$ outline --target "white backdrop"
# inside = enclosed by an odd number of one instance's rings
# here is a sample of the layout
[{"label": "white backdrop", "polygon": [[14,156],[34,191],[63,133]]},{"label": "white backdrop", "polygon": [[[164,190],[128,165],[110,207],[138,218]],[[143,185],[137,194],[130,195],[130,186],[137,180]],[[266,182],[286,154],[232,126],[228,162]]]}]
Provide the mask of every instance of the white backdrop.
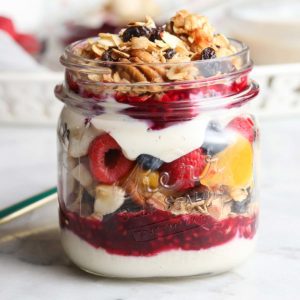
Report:
[{"label": "white backdrop", "polygon": [[[0,15],[4,15],[13,18],[18,29],[24,31],[41,35],[46,34],[49,27],[53,27],[53,24],[57,24],[65,20],[79,18],[89,12],[97,10],[101,7],[101,3],[107,2],[107,0],[25,0],[0,0]],[[208,0],[204,1],[198,0],[152,0],[158,3],[163,15],[164,14],[167,18],[174,13],[174,11],[184,8],[190,8],[191,10],[201,12],[204,8],[212,6],[216,3],[221,4],[223,6],[230,2],[239,2],[243,0]],[[124,0],[129,6],[134,4],[135,1],[131,0]]]}]

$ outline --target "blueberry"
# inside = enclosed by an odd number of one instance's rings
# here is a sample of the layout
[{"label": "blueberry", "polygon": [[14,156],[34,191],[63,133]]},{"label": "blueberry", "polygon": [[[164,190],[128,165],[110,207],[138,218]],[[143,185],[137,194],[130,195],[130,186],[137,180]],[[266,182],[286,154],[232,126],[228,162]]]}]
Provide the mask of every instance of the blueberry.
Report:
[{"label": "blueberry", "polygon": [[233,201],[231,208],[232,212],[241,214],[246,212],[251,201],[251,195],[250,190],[246,199],[242,201]]},{"label": "blueberry", "polygon": [[205,133],[204,143],[202,145],[202,149],[204,149],[207,155],[213,156],[214,155],[220,152],[225,149],[228,145],[229,144],[228,139],[227,133],[223,130],[220,124],[214,121],[211,121],[208,125],[208,126]]},{"label": "blueberry", "polygon": [[124,32],[122,36],[123,41],[126,42],[130,41],[132,37],[139,37],[144,36],[149,37],[151,34],[151,32],[147,27],[143,26],[129,26]]},{"label": "blueberry", "polygon": [[159,169],[160,167],[163,163],[160,159],[147,154],[142,154],[137,157],[137,163],[145,170],[151,170],[153,171]]},{"label": "blueberry", "polygon": [[170,48],[166,50],[164,56],[166,59],[171,59],[176,53],[176,51],[174,49]]}]

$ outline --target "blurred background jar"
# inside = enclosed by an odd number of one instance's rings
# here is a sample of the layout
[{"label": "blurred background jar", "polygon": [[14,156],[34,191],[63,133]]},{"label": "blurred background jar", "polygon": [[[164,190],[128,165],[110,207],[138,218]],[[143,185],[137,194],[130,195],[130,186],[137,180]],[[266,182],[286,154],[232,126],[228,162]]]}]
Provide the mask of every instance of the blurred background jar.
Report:
[{"label": "blurred background jar", "polygon": [[241,1],[239,5],[234,6],[227,10],[226,22],[230,36],[243,40],[251,49],[251,54],[256,64],[276,64],[300,62],[300,2],[297,0],[277,1],[279,0],[272,1]]}]

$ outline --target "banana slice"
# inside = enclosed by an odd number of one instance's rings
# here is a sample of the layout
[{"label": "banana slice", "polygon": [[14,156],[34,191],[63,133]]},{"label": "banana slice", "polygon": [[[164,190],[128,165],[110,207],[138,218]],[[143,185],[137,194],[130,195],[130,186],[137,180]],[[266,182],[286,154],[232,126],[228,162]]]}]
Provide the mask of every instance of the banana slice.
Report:
[{"label": "banana slice", "polygon": [[85,126],[85,122],[86,118],[85,116],[73,110],[68,107],[64,107],[62,111],[61,116],[62,123],[66,123],[68,129],[73,130],[71,129],[82,128]]},{"label": "banana slice", "polygon": [[89,145],[94,138],[103,133],[102,129],[97,129],[93,126],[86,127],[87,117],[69,108],[65,107],[62,112],[61,117],[63,129],[65,129],[67,133],[66,132],[66,137],[68,140],[67,147],[69,155],[74,158],[78,158],[87,154],[88,152]]},{"label": "banana slice", "polygon": [[91,186],[93,182],[93,179],[87,167],[82,163],[79,163],[71,172],[72,176],[84,187],[87,188]]},{"label": "banana slice", "polygon": [[68,151],[70,155],[71,156],[75,158],[81,157],[82,156],[87,155],[90,143],[99,135],[100,135],[104,132],[100,130],[98,130],[92,126],[88,128],[70,130],[70,139]]},{"label": "banana slice", "polygon": [[121,187],[109,185],[98,185],[96,188],[96,197],[94,205],[94,212],[97,214],[104,215],[109,214],[117,210],[124,203],[125,197],[125,192]]}]

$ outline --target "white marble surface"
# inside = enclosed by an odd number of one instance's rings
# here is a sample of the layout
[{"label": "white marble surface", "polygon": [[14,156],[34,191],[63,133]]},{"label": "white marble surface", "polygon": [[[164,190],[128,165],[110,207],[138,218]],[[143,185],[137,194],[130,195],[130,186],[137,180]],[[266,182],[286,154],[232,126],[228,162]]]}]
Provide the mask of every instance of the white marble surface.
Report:
[{"label": "white marble surface", "polygon": [[[262,132],[261,215],[257,252],[242,266],[226,274],[205,279],[193,278],[166,280],[115,280],[95,277],[78,270],[68,262],[60,246],[57,222],[57,206],[53,203],[36,212],[9,224],[0,226],[0,300],[21,299],[102,299],[122,300],[131,299],[145,300],[152,299],[252,299],[276,299],[299,299],[300,259],[300,183],[299,179],[300,161],[300,119],[262,122]],[[56,178],[56,161],[55,130],[51,128],[15,128],[1,127],[0,132],[1,143],[0,150],[0,192],[2,196],[0,202],[1,207],[54,185]]]}]

